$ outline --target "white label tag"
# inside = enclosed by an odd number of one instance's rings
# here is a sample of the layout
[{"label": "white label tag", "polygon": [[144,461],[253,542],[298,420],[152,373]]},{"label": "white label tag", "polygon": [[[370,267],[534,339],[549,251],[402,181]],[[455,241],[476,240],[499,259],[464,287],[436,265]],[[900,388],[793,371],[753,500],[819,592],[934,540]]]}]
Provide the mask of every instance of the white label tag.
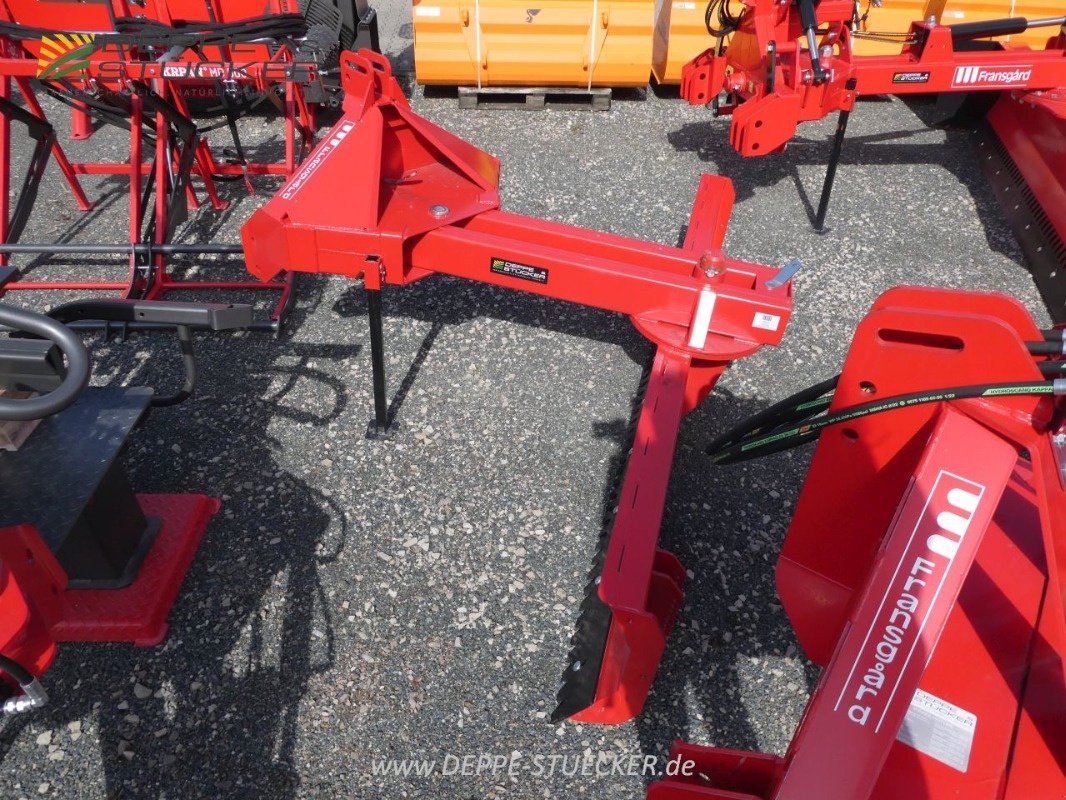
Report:
[{"label": "white label tag", "polygon": [[674,2],[671,7],[681,10],[696,10],[696,3],[692,2]]},{"label": "white label tag", "polygon": [[752,327],[767,330],[774,331],[778,330],[781,321],[781,317],[763,312],[756,312],[753,318]]},{"label": "white label tag", "polygon": [[432,6],[416,5],[414,9],[415,16],[428,17],[441,17],[441,8],[436,6]]},{"label": "white label tag", "polygon": [[914,696],[896,740],[912,747],[922,753],[961,772],[967,771],[978,716],[920,689]]}]

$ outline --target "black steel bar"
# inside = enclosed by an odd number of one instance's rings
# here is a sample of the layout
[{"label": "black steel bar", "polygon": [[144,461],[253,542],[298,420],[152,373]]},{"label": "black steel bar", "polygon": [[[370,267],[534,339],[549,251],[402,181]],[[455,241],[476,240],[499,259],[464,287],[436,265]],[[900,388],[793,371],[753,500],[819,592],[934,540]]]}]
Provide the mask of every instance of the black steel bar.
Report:
[{"label": "black steel bar", "polygon": [[386,395],[383,332],[382,300],[380,289],[367,289],[368,314],[370,330],[375,416],[375,422],[378,434],[386,431],[388,427],[387,402]]},{"label": "black steel bar", "polygon": [[163,254],[168,255],[185,255],[244,254],[241,244],[206,244],[96,243],[79,244],[57,243],[53,244],[13,243],[0,243],[0,253],[13,254],[41,254],[126,255],[132,254],[143,255]]},{"label": "black steel bar", "polygon": [[[849,110],[842,110],[839,115],[829,160],[814,224],[814,230],[819,233],[825,232],[824,224],[841,154],[850,112]],[[849,79],[845,85],[846,91],[854,90],[856,83],[855,79]]]},{"label": "black steel bar", "polygon": [[176,330],[185,373],[182,387],[174,393],[166,396],[152,396],[151,407],[167,407],[180,404],[192,396],[195,390],[197,378],[197,370],[191,329],[185,325],[177,325]]},{"label": "black steel bar", "polygon": [[[89,332],[106,330],[117,333],[121,331],[138,332],[160,332],[173,330],[176,325],[161,323],[140,323],[136,322],[126,323],[107,322],[92,320],[82,320],[69,323],[68,327],[77,331]],[[255,320],[251,324],[232,330],[244,330],[253,332],[276,333],[279,329],[279,324],[277,320]],[[210,331],[208,327],[189,326],[198,331]]]},{"label": "black steel bar", "polygon": [[1012,17],[1010,18],[996,19],[954,24],[948,26],[952,34],[953,42],[957,42],[987,37],[1018,34],[1030,29],[1042,27],[1059,27],[1066,24],[1066,17],[1058,17],[1029,19],[1022,17]]}]

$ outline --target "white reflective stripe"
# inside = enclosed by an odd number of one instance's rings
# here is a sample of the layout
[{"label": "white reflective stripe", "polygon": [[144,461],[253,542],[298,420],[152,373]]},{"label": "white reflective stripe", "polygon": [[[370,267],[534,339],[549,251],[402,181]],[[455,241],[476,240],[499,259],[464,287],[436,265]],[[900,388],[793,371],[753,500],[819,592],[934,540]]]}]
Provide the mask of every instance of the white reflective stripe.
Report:
[{"label": "white reflective stripe", "polygon": [[709,327],[717,297],[716,293],[708,287],[704,287],[700,294],[690,333],[688,347],[695,349],[702,349],[706,342],[709,331]]}]

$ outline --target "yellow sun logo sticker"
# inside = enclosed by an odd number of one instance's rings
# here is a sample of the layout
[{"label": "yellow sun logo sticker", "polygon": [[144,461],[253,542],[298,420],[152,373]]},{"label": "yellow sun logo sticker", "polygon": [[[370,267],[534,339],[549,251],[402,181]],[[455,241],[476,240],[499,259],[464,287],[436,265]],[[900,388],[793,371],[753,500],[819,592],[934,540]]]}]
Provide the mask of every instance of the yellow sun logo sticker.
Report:
[{"label": "yellow sun logo sticker", "polygon": [[94,51],[94,35],[84,34],[57,34],[42,37],[36,76],[42,79],[54,79],[74,77],[88,69],[89,58]]}]

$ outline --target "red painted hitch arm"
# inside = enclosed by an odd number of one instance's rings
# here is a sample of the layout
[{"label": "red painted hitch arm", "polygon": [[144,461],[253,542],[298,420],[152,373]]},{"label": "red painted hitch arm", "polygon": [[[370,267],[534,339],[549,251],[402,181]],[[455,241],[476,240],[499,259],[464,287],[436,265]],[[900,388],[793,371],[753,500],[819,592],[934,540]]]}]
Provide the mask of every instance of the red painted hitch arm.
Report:
[{"label": "red painted hitch arm", "polygon": [[658,346],[611,536],[604,537],[575,641],[575,662],[568,668],[558,716],[619,723],[640,712],[680,602],[684,572],[676,558],[657,549],[658,533],[678,427],[683,416],[702,400],[731,361],[781,341],[791,310],[791,283],[774,268],[727,258],[721,250],[734,193],[728,179],[703,176],[683,247],[670,247],[504,212],[499,208],[497,160],[412,112],[383,57],[365,51],[342,54],[344,115],[295,176],[245,224],[242,234],[249,271],[266,281],[283,270],[334,273],[362,279],[368,292],[374,372],[377,433],[387,429],[380,291],[385,284],[404,285],[438,272],[627,314],[640,331]]}]

